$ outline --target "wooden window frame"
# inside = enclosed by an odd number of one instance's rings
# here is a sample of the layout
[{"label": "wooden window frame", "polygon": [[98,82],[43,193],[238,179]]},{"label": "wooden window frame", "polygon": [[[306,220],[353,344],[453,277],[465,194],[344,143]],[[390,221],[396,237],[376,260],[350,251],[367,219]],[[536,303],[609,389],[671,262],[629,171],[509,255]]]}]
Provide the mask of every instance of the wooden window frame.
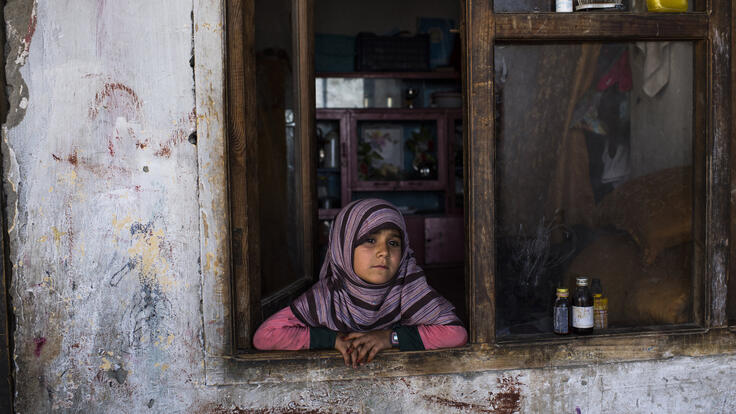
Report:
[{"label": "wooden window frame", "polygon": [[[252,0],[227,0],[221,4],[195,0],[195,83],[197,103],[201,257],[202,263],[202,338],[207,385],[341,380],[565,366],[658,359],[667,357],[736,354],[736,336],[726,323],[726,295],[729,255],[736,258],[736,246],[729,247],[730,235],[736,231],[736,208],[730,202],[730,177],[736,182],[736,171],[730,170],[736,151],[730,144],[733,107],[731,1],[708,0],[705,12],[683,14],[583,13],[494,14],[490,0],[463,0],[461,32],[464,46],[464,138],[466,249],[466,291],[469,320],[470,345],[457,349],[415,352],[390,351],[362,370],[347,369],[335,351],[245,352],[237,344],[250,338],[253,309],[258,263],[254,253],[255,213],[246,214],[242,235],[231,231],[238,219],[231,215],[230,200],[244,197],[246,204],[258,195],[232,193],[239,176],[231,170],[239,163],[247,179],[257,165],[248,138],[253,132],[253,99],[237,96],[253,77],[253,61],[246,58],[253,45],[244,29],[253,25]],[[626,331],[588,337],[548,338],[535,341],[499,342],[495,336],[494,245],[494,192],[493,45],[498,41],[509,42],[566,41],[692,40],[698,42],[706,76],[697,87],[696,109],[706,110],[698,127],[705,131],[706,189],[704,227],[705,234],[702,326]],[[251,301],[244,308],[236,304],[236,295]],[[236,268],[239,253],[246,271]],[[293,0],[307,5],[314,0]]]},{"label": "wooden window frame", "polygon": [[[686,40],[695,42],[695,89],[694,126],[696,145],[695,164],[706,164],[696,170],[704,175],[705,189],[705,202],[696,211],[705,211],[705,217],[695,217],[695,231],[704,231],[704,246],[696,246],[695,263],[704,263],[704,269],[697,269],[693,292],[695,325],[689,328],[695,332],[727,326],[726,311],[727,280],[729,251],[730,193],[729,179],[731,160],[729,152],[731,100],[730,57],[731,3],[726,0],[707,0],[706,10],[718,10],[720,13],[698,12],[679,14],[600,13],[539,13],[535,14],[493,13],[491,3],[468,0],[471,10],[467,17],[470,24],[480,29],[468,28],[469,54],[465,81],[467,114],[466,163],[470,168],[466,185],[469,196],[468,217],[468,296],[471,342],[495,344],[495,240],[494,200],[495,134],[493,111],[493,52],[495,44],[567,41],[603,41]],[[655,328],[660,331],[679,330],[684,326]],[[483,320],[491,323],[475,324],[471,322]]]}]

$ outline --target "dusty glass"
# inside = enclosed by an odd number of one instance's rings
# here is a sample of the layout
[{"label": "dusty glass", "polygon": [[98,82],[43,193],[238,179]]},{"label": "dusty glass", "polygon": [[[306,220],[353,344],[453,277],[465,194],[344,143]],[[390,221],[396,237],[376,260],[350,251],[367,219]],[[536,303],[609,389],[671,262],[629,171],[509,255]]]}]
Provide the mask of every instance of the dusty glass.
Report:
[{"label": "dusty glass", "polygon": [[696,134],[694,44],[690,42],[641,42],[534,45],[503,45],[495,47],[496,134],[495,209],[497,336],[552,332],[552,309],[556,287],[574,289],[576,275],[599,280],[609,304],[609,327],[622,327],[693,323],[693,288],[699,268],[693,253],[700,231],[704,193],[704,146],[702,129]]}]

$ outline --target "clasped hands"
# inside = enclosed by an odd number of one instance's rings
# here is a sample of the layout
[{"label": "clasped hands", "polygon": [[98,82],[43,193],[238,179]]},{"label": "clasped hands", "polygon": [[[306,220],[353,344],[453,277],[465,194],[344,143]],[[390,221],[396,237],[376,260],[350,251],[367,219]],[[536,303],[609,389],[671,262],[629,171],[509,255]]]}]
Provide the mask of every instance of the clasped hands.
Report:
[{"label": "clasped hands", "polygon": [[346,334],[339,333],[335,341],[335,349],[341,353],[344,359],[346,366],[351,366],[355,369],[364,364],[371,362],[380,351],[386,349],[391,348],[390,338],[391,330],[377,330],[368,332],[354,332]]}]

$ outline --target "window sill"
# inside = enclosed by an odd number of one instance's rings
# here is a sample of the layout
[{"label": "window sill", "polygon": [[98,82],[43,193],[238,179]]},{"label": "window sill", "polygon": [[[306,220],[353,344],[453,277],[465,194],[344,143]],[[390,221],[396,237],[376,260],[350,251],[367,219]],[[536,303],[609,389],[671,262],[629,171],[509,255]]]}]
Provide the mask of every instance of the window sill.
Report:
[{"label": "window sill", "polygon": [[736,354],[736,336],[731,329],[680,329],[641,333],[630,332],[581,337],[539,339],[533,342],[502,342],[495,345],[473,344],[460,348],[426,351],[401,352],[393,350],[386,351],[370,364],[357,369],[345,367],[341,356],[335,351],[255,352],[242,353],[234,356],[208,356],[206,365],[208,385],[219,385],[327,381],[339,381],[426,375],[451,374],[499,370],[568,367],[609,363],[663,359],[681,356],[695,357],[724,354]]}]

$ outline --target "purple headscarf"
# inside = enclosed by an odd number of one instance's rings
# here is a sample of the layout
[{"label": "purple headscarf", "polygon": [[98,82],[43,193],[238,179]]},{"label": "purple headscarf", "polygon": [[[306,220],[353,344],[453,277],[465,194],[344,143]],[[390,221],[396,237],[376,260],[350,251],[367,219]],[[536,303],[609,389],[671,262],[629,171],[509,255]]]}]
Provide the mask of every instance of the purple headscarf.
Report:
[{"label": "purple headscarf", "polygon": [[[292,313],[308,326],[323,327],[342,332],[363,332],[388,328],[397,324],[408,325],[461,325],[452,305],[428,285],[423,271],[416,263],[413,252],[409,247],[405,223],[402,215],[395,206],[386,201],[378,199],[365,199],[352,202],[339,212],[331,229],[326,257],[320,272],[320,280],[291,304]],[[389,281],[383,284],[371,284],[362,280],[353,270],[353,252],[357,242],[365,236],[383,228],[399,228],[402,239],[402,255],[397,274]]]}]

